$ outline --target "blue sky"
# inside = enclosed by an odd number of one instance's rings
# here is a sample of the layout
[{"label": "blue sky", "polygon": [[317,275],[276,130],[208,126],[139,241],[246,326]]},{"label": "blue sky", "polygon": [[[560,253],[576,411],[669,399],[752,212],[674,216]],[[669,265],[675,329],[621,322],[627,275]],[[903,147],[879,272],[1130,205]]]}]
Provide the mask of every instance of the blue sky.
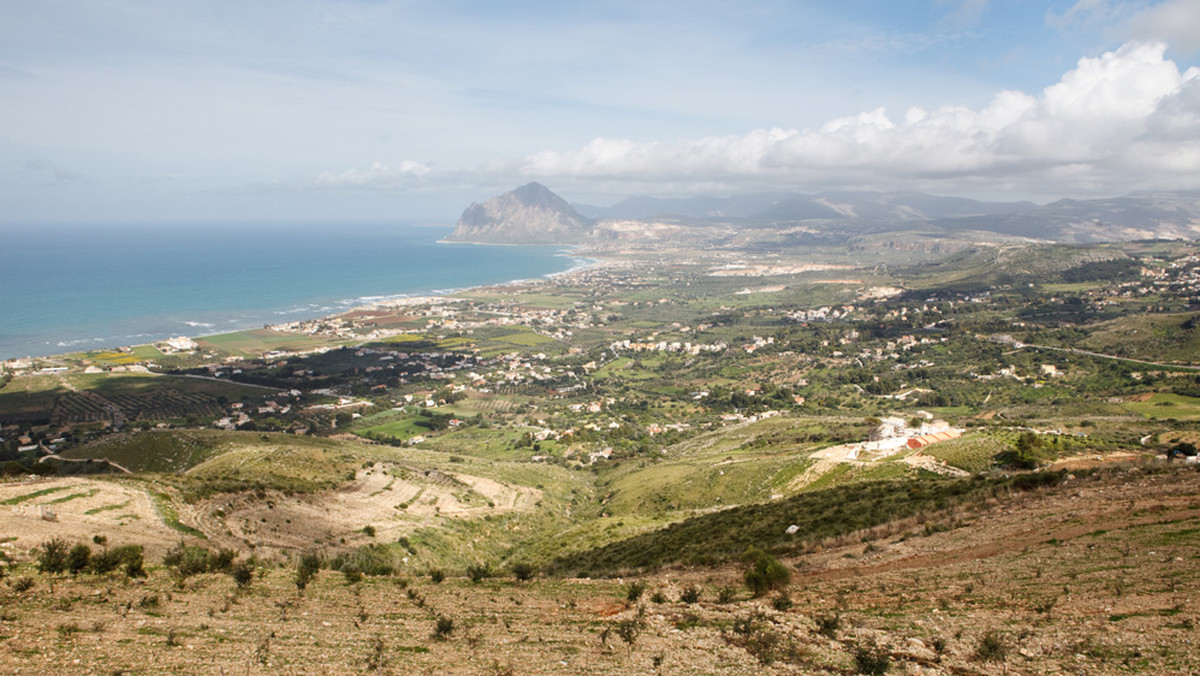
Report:
[{"label": "blue sky", "polygon": [[629,195],[735,194],[762,190],[907,189],[999,199],[1049,199],[1120,194],[1136,189],[1200,187],[1200,3],[1195,0],[1039,2],[988,0],[793,2],[460,2],[452,0],[302,0],[238,2],[219,0],[0,0],[0,223],[58,220],[139,221],[336,219],[452,221],[464,206],[533,179],[574,201],[607,204]]}]

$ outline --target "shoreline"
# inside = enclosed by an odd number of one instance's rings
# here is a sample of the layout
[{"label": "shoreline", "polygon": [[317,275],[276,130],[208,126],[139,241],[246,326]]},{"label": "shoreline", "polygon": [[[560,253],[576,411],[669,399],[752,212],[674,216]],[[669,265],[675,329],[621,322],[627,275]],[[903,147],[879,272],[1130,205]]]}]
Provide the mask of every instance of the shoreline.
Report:
[{"label": "shoreline", "polygon": [[[453,299],[454,294],[470,292],[485,289],[501,288],[547,280],[554,281],[571,274],[607,266],[613,264],[613,260],[590,256],[581,256],[567,249],[555,255],[573,258],[578,263],[565,270],[546,274],[539,277],[513,279],[493,284],[485,284],[441,290],[415,295],[400,294],[393,296],[380,297],[370,302],[352,307],[339,313],[317,317],[312,320],[329,319],[359,311],[380,309],[385,306],[417,305],[426,302]],[[209,334],[209,336],[196,336],[193,340],[201,340],[207,337],[226,334]],[[488,243],[470,243],[483,246],[493,246]],[[504,244],[498,246],[524,246],[518,245]]]},{"label": "shoreline", "polygon": [[[553,255],[573,259],[568,268],[536,277],[516,278],[490,284],[482,284],[418,292],[359,297],[345,301],[348,305],[333,312],[309,316],[299,321],[316,321],[336,318],[359,311],[379,309],[386,306],[415,305],[442,300],[454,299],[454,295],[484,289],[494,289],[542,281],[555,281],[572,274],[613,264],[613,260],[600,257],[580,246],[576,248],[564,248]],[[143,347],[154,346],[171,338],[183,337],[193,341],[205,341],[210,338],[263,329],[286,333],[276,328],[287,322],[273,322],[262,324],[249,325],[215,333],[199,334],[176,334],[147,342],[116,345],[107,344],[98,348],[60,352],[48,355],[35,355],[17,356],[0,359],[0,372],[10,372],[22,369],[9,364],[27,361],[31,363],[38,360],[57,362],[84,358],[90,352],[120,350],[135,350]],[[468,242],[474,246],[526,246],[519,244],[496,244],[483,242]],[[462,244],[467,242],[449,242],[437,239],[438,244]],[[302,313],[303,309],[288,311],[276,311],[277,315],[284,312]]]}]

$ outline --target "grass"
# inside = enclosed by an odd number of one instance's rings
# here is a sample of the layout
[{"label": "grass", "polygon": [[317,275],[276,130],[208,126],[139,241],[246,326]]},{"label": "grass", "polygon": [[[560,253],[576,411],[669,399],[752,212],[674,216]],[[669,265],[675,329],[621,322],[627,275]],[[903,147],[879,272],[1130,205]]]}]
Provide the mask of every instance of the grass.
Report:
[{"label": "grass", "polygon": [[[553,569],[560,574],[613,575],[626,571],[649,570],[668,565],[705,565],[734,560],[752,545],[774,553],[796,553],[825,539],[845,535],[907,517],[934,513],[951,507],[975,503],[1014,491],[1030,490],[1062,481],[1063,473],[1046,473],[987,479],[915,479],[907,482],[875,481],[810,492],[764,504],[748,505],[694,517],[667,527],[584,552],[564,556],[555,560]],[[799,532],[789,536],[785,531],[794,524]]]},{"label": "grass", "polygon": [[506,343],[523,346],[532,346],[557,342],[552,338],[529,330],[502,335],[495,338],[495,340]]},{"label": "grass", "polygon": [[0,505],[4,505],[9,506],[14,505],[67,489],[69,486],[59,486],[39,490],[23,495],[10,498],[0,502]]},{"label": "grass", "polygon": [[1079,347],[1102,353],[1157,362],[1172,362],[1195,363],[1200,352],[1200,328],[1183,328],[1183,324],[1192,317],[1192,313],[1176,314],[1130,314],[1103,323],[1091,330],[1089,335],[1081,341]]},{"label": "grass", "polygon": [[359,435],[404,441],[417,436],[429,433],[431,429],[418,423],[428,419],[422,416],[412,416],[400,420],[355,430]]},{"label": "grass", "polygon": [[1158,420],[1170,418],[1181,420],[1195,420],[1200,419],[1200,398],[1166,393],[1156,393],[1146,402],[1127,402],[1124,407],[1147,418]]},{"label": "grass", "polygon": [[74,493],[50,500],[47,504],[58,504],[81,498],[88,498],[93,496],[100,491],[97,489],[92,489],[92,490],[80,493]]},{"label": "grass", "polygon": [[128,432],[107,436],[94,443],[64,452],[62,456],[70,458],[105,458],[135,472],[183,472],[224,451],[227,439],[216,431],[184,430],[154,431]]},{"label": "grass", "polygon": [[207,538],[202,532],[179,521],[178,516],[178,512],[170,497],[160,492],[147,490],[147,492],[151,497],[158,512],[164,524],[170,528],[184,534],[202,538]]},{"label": "grass", "polygon": [[207,345],[236,356],[256,356],[269,351],[297,351],[313,349],[324,346],[348,344],[352,341],[336,340],[325,337],[283,333],[272,331],[268,329],[253,330],[207,336],[199,340],[202,346]]},{"label": "grass", "polygon": [[122,509],[126,507],[130,504],[130,501],[126,501],[122,503],[102,506],[87,510],[83,513],[86,515],[92,515],[101,513],[107,511],[113,511]]},{"label": "grass", "polygon": [[936,443],[921,449],[922,453],[942,461],[949,465],[969,472],[976,473],[987,470],[993,465],[995,454],[1005,450],[1009,450],[1010,446],[1002,441],[988,435],[972,434],[960,438]]}]

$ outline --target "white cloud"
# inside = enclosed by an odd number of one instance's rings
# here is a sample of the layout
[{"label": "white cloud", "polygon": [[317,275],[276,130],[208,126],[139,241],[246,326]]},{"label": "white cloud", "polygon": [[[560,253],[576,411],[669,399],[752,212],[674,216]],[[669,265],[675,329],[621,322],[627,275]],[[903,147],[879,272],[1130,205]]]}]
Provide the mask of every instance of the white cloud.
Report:
[{"label": "white cloud", "polygon": [[1034,193],[1071,192],[1112,189],[1123,190],[1152,185],[1197,185],[1200,168],[1200,70],[1182,71],[1165,56],[1165,44],[1136,42],[1098,57],[1083,59],[1058,82],[1036,95],[1015,91],[1000,91],[985,108],[945,107],[927,111],[915,107],[896,120],[881,108],[828,122],[816,130],[760,129],[741,136],[718,136],[668,143],[599,138],[574,151],[542,151],[521,161],[516,168],[520,175],[548,180],[621,180],[631,183],[687,184],[828,185],[960,189],[990,181]]}]

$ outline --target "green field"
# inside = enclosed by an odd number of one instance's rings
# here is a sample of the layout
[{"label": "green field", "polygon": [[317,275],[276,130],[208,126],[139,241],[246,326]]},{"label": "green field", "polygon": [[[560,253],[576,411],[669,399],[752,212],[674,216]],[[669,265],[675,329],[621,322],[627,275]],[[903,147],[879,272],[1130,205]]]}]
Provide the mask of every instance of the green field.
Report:
[{"label": "green field", "polygon": [[1008,444],[994,437],[980,434],[971,434],[959,438],[936,443],[921,449],[921,452],[942,461],[949,465],[975,474],[989,469],[995,464],[995,455],[1012,447]]},{"label": "green field", "polygon": [[356,432],[364,436],[376,437],[404,441],[416,436],[426,434],[430,432],[429,428],[418,423],[427,419],[422,416],[413,416],[382,424],[358,429]]},{"label": "green field", "polygon": [[1158,420],[1170,419],[1183,420],[1200,420],[1200,398],[1166,393],[1155,393],[1149,401],[1124,403],[1124,407],[1147,418]]},{"label": "green field", "polygon": [[353,341],[331,339],[326,337],[284,333],[263,329],[253,330],[207,336],[197,340],[202,345],[209,345],[231,355],[247,357],[257,356],[270,351],[300,351],[314,349],[319,347],[349,344]]}]

